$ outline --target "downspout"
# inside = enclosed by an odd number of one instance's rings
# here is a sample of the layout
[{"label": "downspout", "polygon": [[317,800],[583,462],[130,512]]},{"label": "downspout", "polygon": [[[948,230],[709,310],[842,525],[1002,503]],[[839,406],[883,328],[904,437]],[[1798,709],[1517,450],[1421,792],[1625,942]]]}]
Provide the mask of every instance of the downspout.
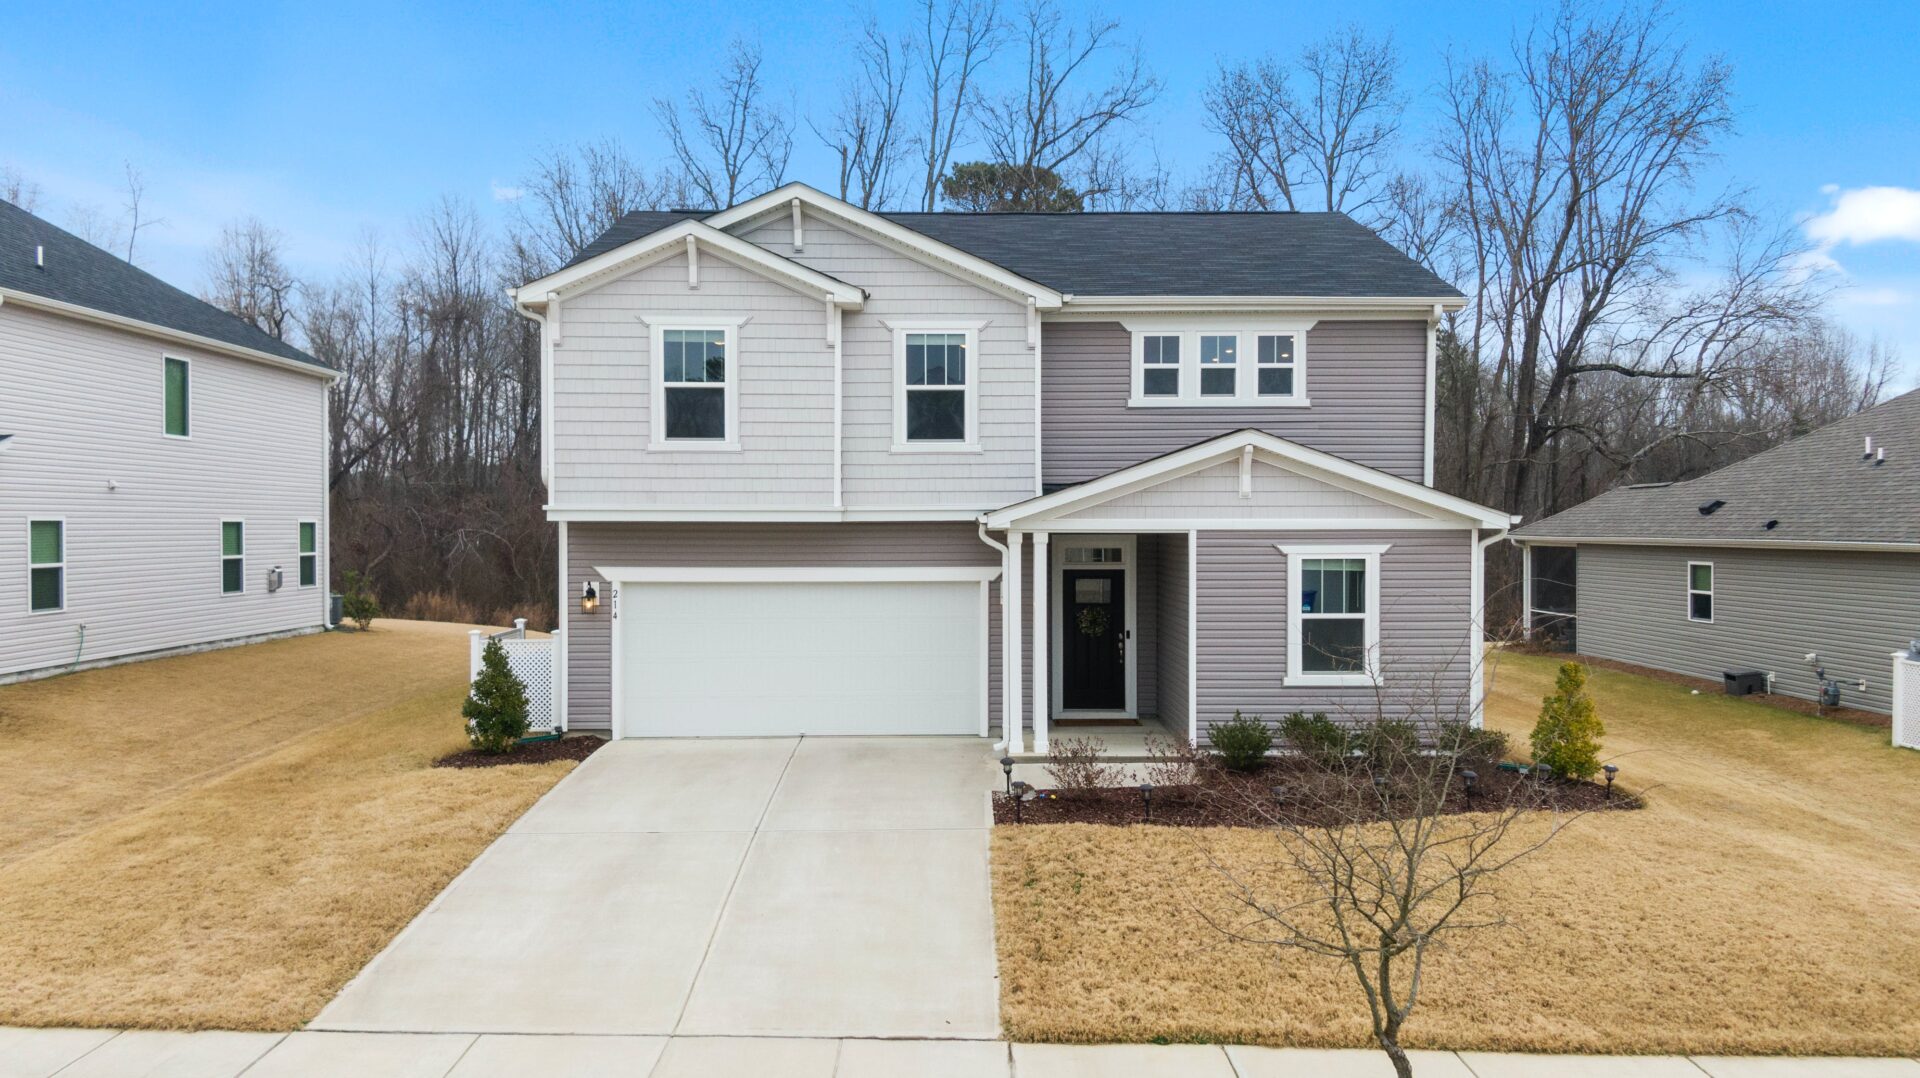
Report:
[{"label": "downspout", "polygon": [[1470,632],[1469,636],[1471,672],[1469,727],[1483,728],[1485,695],[1484,676],[1486,634],[1485,629],[1485,553],[1494,544],[1506,538],[1511,529],[1510,525],[1482,539],[1477,528],[1474,532],[1474,558],[1470,567],[1471,587]]},{"label": "downspout", "polygon": [[1001,557],[1002,569],[1000,576],[999,606],[1002,625],[1002,739],[992,745],[994,751],[1005,752],[1008,742],[1007,718],[1011,712],[1007,699],[1010,683],[1006,668],[1007,660],[1007,636],[1005,625],[1007,614],[1005,580],[1010,554],[1009,547],[988,535],[985,516],[977,518],[978,537],[985,544],[998,551]]}]

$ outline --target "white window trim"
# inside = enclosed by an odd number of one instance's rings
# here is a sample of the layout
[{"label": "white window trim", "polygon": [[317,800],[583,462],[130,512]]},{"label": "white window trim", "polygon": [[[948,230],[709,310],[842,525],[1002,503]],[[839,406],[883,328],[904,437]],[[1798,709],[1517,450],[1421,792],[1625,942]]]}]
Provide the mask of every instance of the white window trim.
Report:
[{"label": "white window trim", "polygon": [[[1185,321],[1177,324],[1126,323],[1132,335],[1129,407],[1189,407],[1300,408],[1312,406],[1307,391],[1307,332],[1312,322],[1274,323],[1263,320],[1255,323],[1227,321],[1210,323]],[[1236,337],[1235,394],[1231,396],[1203,396],[1200,388],[1200,338],[1214,336]],[[1294,372],[1293,393],[1287,396],[1258,394],[1258,339],[1263,336],[1291,336],[1294,340],[1294,360],[1289,366]],[[1180,340],[1179,391],[1178,396],[1147,396],[1144,391],[1146,337],[1173,336]]]},{"label": "white window trim", "polygon": [[[27,588],[27,608],[30,615],[62,613],[67,609],[68,581],[66,577],[67,555],[66,518],[54,516],[29,516],[28,521],[26,551],[28,570],[26,582]],[[32,553],[32,524],[46,522],[56,523],[60,526],[61,560],[57,563],[34,563]],[[32,579],[34,569],[58,568],[60,572],[60,604],[55,607],[34,609],[32,599]]]},{"label": "white window trim", "polygon": [[[223,596],[244,595],[247,591],[246,562],[246,520],[239,518],[223,518],[219,523],[216,541],[221,565],[220,592]],[[235,556],[229,556],[224,554],[224,527],[230,523],[239,524],[242,529],[242,554]],[[224,565],[231,560],[237,560],[240,564],[240,588],[236,591],[227,591],[224,587]]]},{"label": "white window trim", "polygon": [[[163,437],[174,440],[192,440],[196,425],[194,421],[193,410],[194,392],[193,387],[195,379],[192,370],[192,361],[186,357],[163,353],[161,366],[162,370],[161,403]],[[178,362],[184,366],[186,373],[184,411],[186,423],[186,434],[172,434],[166,430],[166,371],[170,362]]]},{"label": "white window trim", "polygon": [[[1705,624],[1713,624],[1715,617],[1700,618],[1693,616],[1693,598],[1696,594],[1709,596],[1711,613],[1717,616],[1717,601],[1714,590],[1717,586],[1717,571],[1712,561],[1688,561],[1686,568],[1686,618],[1691,622]],[[1692,584],[1693,570],[1697,566],[1704,566],[1709,569],[1710,579],[1710,588],[1703,590],[1695,589]]]},{"label": "white window trim", "polygon": [[[740,375],[740,328],[748,321],[746,317],[681,316],[648,314],[642,316],[650,330],[649,373],[650,391],[648,452],[737,452],[741,450],[738,419]],[[663,333],[668,330],[721,331],[726,358],[726,378],[718,385],[724,390],[724,417],[726,437],[720,440],[681,440],[665,438],[665,397]]]},{"label": "white window trim", "polygon": [[[302,590],[318,588],[320,584],[320,563],[319,552],[321,532],[318,521],[309,519],[296,521],[296,588]],[[299,550],[299,528],[306,525],[312,525],[314,532],[314,551],[310,554]],[[305,557],[314,557],[315,571],[313,584],[299,584],[299,571]]]},{"label": "white window trim", "polygon": [[[1287,562],[1287,672],[1282,685],[1289,687],[1376,687],[1382,684],[1380,649],[1380,558],[1392,544],[1366,545],[1274,544]],[[1366,605],[1363,639],[1365,668],[1364,672],[1341,674],[1304,672],[1302,664],[1301,564],[1308,559],[1362,559],[1366,567]]]},{"label": "white window trim", "polygon": [[[884,323],[893,332],[893,431],[891,453],[979,453],[978,412],[981,380],[978,338],[984,323],[922,322],[888,320]],[[960,390],[964,397],[964,442],[910,442],[907,437],[906,414],[907,387],[906,380],[906,360],[907,338],[909,334],[958,334],[964,336],[967,359],[966,380]]]}]

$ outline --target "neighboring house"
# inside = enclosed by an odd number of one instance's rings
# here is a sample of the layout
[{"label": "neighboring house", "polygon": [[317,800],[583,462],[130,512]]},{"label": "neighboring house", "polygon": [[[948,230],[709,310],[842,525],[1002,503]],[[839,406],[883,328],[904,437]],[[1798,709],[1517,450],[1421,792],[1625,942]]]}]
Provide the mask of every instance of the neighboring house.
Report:
[{"label": "neighboring house", "polygon": [[4,201],[0,206],[0,537],[0,681],[49,674],[93,665],[322,628],[327,622],[328,385],[335,374],[308,355]]},{"label": "neighboring house", "polygon": [[1920,392],[1911,392],[1697,479],[1620,488],[1513,532],[1526,553],[1525,606],[1530,631],[1555,637],[1577,652],[1718,681],[1727,673],[1760,672],[1777,693],[1815,700],[1820,692],[1819,668],[1840,687],[1844,705],[1885,713],[1891,710],[1891,654],[1920,635]]},{"label": "neighboring house", "polygon": [[1356,717],[1377,711],[1465,717],[1479,706],[1480,552],[1512,523],[1505,515],[1431,490],[1434,322],[1463,297],[1365,228],[1341,214],[876,214],[795,184],[720,212],[633,212],[558,272],[514,290],[519,310],[542,323],[547,511],[559,527],[564,711],[569,727],[636,736],[899,733],[990,735],[1044,748],[1056,719],[1155,718],[1190,738],[1238,710],[1274,718],[1296,709]]}]

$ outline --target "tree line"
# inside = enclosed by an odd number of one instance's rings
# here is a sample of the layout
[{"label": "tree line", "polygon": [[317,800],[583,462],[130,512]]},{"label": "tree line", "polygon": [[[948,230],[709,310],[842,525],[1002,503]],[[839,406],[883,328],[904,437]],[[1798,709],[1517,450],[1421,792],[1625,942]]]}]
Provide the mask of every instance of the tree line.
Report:
[{"label": "tree line", "polygon": [[[835,165],[829,191],[871,210],[1339,210],[1368,225],[1468,295],[1466,306],[1438,321],[1436,487],[1532,518],[1571,506],[1618,483],[1686,479],[1874,403],[1890,381],[1896,357],[1825,318],[1827,289],[1791,221],[1769,218],[1738,188],[1706,188],[1703,178],[1731,134],[1736,109],[1729,69],[1678,41],[1659,7],[1562,5],[1525,28],[1501,54],[1447,53],[1439,85],[1412,93],[1397,42],[1353,26],[1298,49],[1219,62],[1202,91],[1213,155],[1190,175],[1173,176],[1152,151],[1151,113],[1166,87],[1115,19],[1070,16],[1052,0],[923,0],[889,22],[869,17],[849,37],[838,95],[825,115],[800,117],[770,84],[763,52],[737,39],[709,82],[647,109],[668,151],[648,163],[611,138],[535,152],[503,228],[490,228],[471,204],[446,196],[423,212],[402,244],[367,236],[332,280],[301,280],[289,270],[282,234],[256,218],[230,224],[206,261],[206,299],[336,366],[331,467],[335,565],[362,570],[394,613],[497,622],[516,613],[552,623],[556,532],[544,519],[537,330],[511,310],[504,289],[552,271],[629,210],[732,205],[786,182],[796,139],[817,139]],[[143,227],[141,179],[128,167],[129,213],[113,243],[129,252]],[[6,173],[0,195],[31,203],[33,186]],[[1512,569],[1495,565],[1490,595]]]}]

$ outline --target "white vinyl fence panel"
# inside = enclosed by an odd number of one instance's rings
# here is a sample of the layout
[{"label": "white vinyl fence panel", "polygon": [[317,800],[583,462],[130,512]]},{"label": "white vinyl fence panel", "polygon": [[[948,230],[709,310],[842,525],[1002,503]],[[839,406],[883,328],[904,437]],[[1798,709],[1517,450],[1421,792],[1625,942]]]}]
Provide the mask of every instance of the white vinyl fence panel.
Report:
[{"label": "white vinyl fence panel", "polygon": [[529,734],[542,734],[554,731],[558,724],[557,698],[558,694],[557,640],[550,638],[528,638],[525,633],[525,619],[516,619],[514,628],[490,634],[475,630],[470,631],[470,654],[469,681],[477,679],[482,667],[482,654],[488,640],[498,641],[507,658],[509,669],[523,683],[529,704]]},{"label": "white vinyl fence panel", "polygon": [[1895,652],[1892,657],[1893,668],[1892,685],[1892,737],[1894,745],[1920,750],[1920,661],[1916,661],[1908,652]]}]

